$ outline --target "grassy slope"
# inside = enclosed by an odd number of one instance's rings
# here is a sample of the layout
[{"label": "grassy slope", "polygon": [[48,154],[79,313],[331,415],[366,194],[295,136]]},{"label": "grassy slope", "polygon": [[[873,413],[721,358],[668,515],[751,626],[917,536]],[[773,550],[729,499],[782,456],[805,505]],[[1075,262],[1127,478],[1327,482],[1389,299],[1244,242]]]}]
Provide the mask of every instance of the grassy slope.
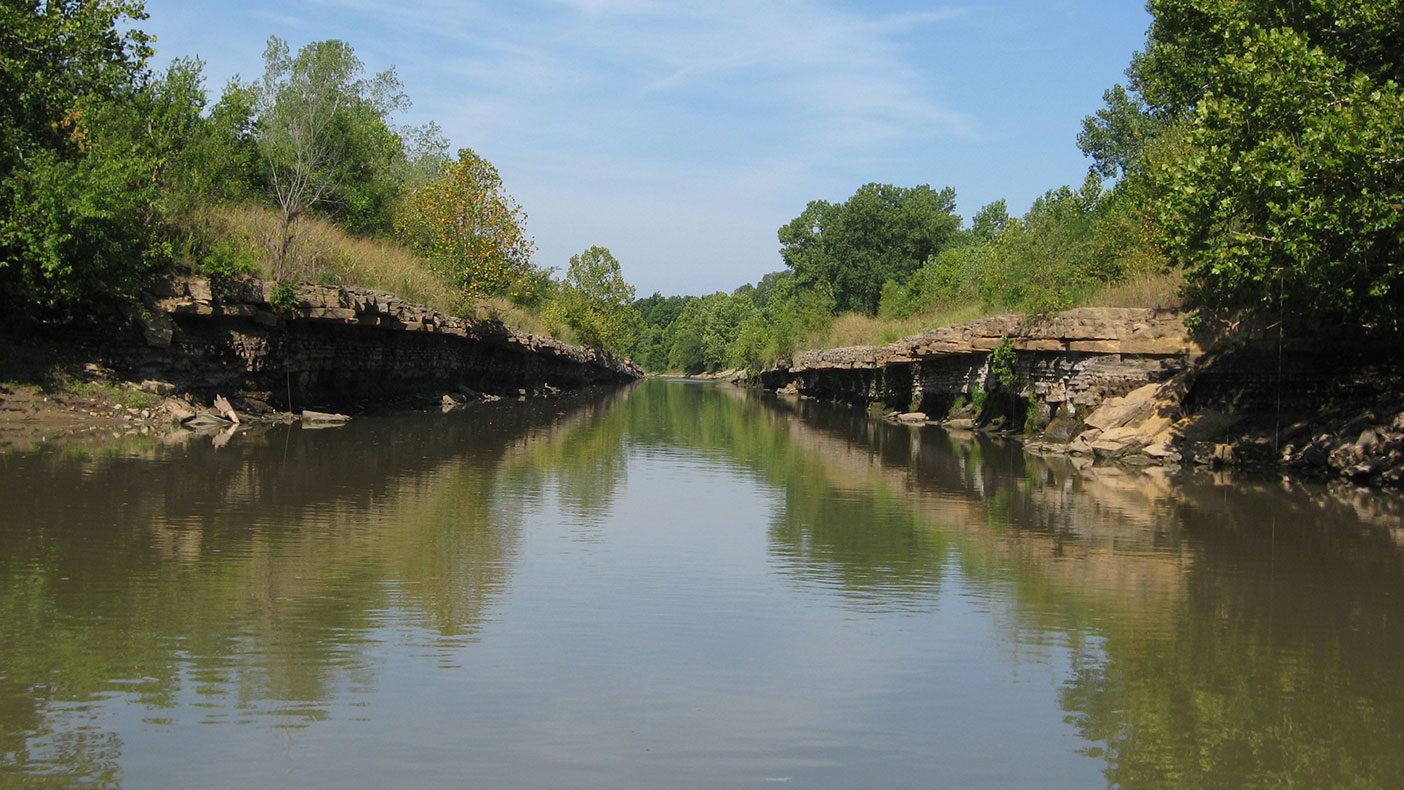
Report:
[{"label": "grassy slope", "polygon": [[[481,299],[464,306],[458,289],[427,262],[394,242],[352,236],[333,223],[306,217],[296,224],[295,270],[301,272],[299,279],[325,284],[356,285],[392,292],[403,298],[449,314],[495,319],[521,330],[554,337],[568,343],[579,342],[570,326],[532,313],[502,298]],[[274,278],[265,244],[276,228],[276,214],[269,208],[252,204],[207,209],[198,219],[217,237],[225,237],[228,252],[252,268],[259,277]]]},{"label": "grassy slope", "polygon": [[[393,242],[351,236],[330,222],[307,217],[298,224],[296,267],[307,280],[329,284],[354,284],[393,292],[404,298],[450,314],[468,312],[479,317],[493,318],[523,330],[554,337],[567,342],[579,342],[570,328],[562,323],[530,312],[504,299],[485,299],[466,307],[461,304],[457,289],[425,261]],[[800,350],[858,345],[880,345],[930,329],[1009,311],[976,304],[919,313],[904,319],[885,319],[852,314],[837,317],[823,333],[802,339]],[[272,278],[265,243],[275,228],[276,218],[272,210],[255,204],[210,209],[196,220],[228,239],[232,253],[252,266],[260,276]],[[1091,292],[1071,306],[1152,307],[1178,307],[1182,302],[1176,293],[1182,281],[1178,274],[1147,274]]]},{"label": "grassy slope", "polygon": [[[835,319],[826,333],[804,339],[799,350],[819,349],[863,345],[881,345],[937,327],[946,326],[1011,311],[977,304],[969,304],[958,307],[918,313],[905,319],[887,319],[848,313]],[[1177,294],[1183,281],[1180,271],[1169,273],[1144,273],[1124,282],[1104,286],[1073,302],[1069,307],[1131,307],[1176,308],[1183,306],[1183,299]]]}]

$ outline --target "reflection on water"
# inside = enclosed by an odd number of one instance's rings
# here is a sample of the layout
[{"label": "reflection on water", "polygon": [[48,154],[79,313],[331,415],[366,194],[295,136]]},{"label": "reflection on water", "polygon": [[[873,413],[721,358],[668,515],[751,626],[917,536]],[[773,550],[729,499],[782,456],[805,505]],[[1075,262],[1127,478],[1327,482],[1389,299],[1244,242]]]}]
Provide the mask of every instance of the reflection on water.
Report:
[{"label": "reflection on water", "polygon": [[0,785],[195,786],[407,783],[418,786],[726,785],[782,781],[805,786],[1239,786],[1260,784],[1396,786],[1404,780],[1404,529],[1398,497],[1218,475],[1075,468],[984,437],[875,422],[857,411],[755,396],[727,387],[650,380],[634,388],[547,403],[499,404],[464,413],[365,420],[334,430],[275,429],[227,441],[98,454],[61,451],[0,455]]}]

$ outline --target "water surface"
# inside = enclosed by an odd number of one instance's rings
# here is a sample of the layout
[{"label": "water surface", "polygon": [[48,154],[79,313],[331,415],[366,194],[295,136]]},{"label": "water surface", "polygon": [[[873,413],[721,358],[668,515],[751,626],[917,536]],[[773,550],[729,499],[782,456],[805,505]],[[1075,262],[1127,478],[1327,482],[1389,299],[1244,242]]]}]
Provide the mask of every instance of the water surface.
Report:
[{"label": "water surface", "polygon": [[0,786],[191,787],[515,786],[1082,787],[1399,786],[1404,783],[1404,536],[1398,497],[1223,475],[1079,469],[985,438],[869,421],[861,412],[747,394],[726,386],[648,380],[635,387],[556,401],[495,404],[462,413],[359,420],[337,430],[279,428],[217,441],[0,455]]}]

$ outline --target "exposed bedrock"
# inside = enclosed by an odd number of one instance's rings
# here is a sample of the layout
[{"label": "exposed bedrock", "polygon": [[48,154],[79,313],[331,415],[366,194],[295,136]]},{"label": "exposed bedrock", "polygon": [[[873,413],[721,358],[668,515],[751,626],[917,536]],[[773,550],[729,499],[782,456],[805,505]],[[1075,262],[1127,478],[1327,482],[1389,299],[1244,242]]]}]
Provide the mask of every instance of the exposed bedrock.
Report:
[{"label": "exposed bedrock", "polygon": [[1399,485],[1404,477],[1404,351],[1396,340],[1368,339],[1329,328],[1290,336],[1244,324],[1191,334],[1179,311],[1126,308],[1082,308],[1039,319],[1012,314],[932,330],[882,347],[853,347],[800,353],[784,366],[762,372],[755,381],[765,389],[880,409],[891,419],[912,424],[938,421],[953,429],[992,429],[1023,433],[1031,450],[1134,463],[1182,463],[1277,465],[1346,477],[1358,481]]},{"label": "exposed bedrock", "polygon": [[409,399],[474,396],[478,394],[527,395],[638,378],[643,372],[630,361],[510,328],[498,322],[450,316],[404,300],[390,293],[354,287],[300,285],[293,295],[296,306],[274,307],[275,283],[247,279],[217,290],[203,277],[175,276],[160,281],[139,303],[122,306],[126,321],[96,320],[60,328],[65,340],[80,346],[124,378],[150,386],[164,394],[189,394],[205,402],[220,394],[261,401],[279,409],[370,407],[390,405]]}]

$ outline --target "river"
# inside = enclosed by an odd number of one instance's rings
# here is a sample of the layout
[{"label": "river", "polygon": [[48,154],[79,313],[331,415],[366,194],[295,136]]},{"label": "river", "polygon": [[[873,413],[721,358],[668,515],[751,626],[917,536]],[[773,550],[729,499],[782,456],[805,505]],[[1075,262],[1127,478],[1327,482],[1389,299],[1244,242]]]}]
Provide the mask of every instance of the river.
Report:
[{"label": "river", "polygon": [[0,787],[999,787],[1404,786],[1404,510],[1397,495],[1219,473],[1074,467],[993,438],[881,423],[856,410],[753,394],[723,385],[651,380],[627,388],[538,402],[485,404],[463,412],[360,419],[335,430],[280,427],[168,445],[132,440],[106,448],[0,454]]}]

